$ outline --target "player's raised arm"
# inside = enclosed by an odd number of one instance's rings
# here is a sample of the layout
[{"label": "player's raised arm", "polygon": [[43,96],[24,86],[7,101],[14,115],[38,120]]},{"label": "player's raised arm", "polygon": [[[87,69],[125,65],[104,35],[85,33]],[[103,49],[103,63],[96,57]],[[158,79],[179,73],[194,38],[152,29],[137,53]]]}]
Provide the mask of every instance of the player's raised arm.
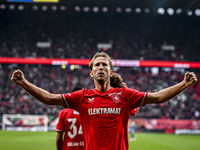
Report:
[{"label": "player's raised arm", "polygon": [[171,99],[179,94],[189,87],[196,83],[197,82],[197,78],[195,74],[192,72],[186,72],[184,78],[185,79],[181,82],[175,85],[168,88],[162,90],[156,93],[148,93],[145,104],[159,103],[163,103]]},{"label": "player's raised arm", "polygon": [[52,94],[45,90],[34,85],[26,80],[22,71],[18,69],[19,70],[15,70],[12,75],[11,80],[15,83],[20,86],[31,95],[38,100],[45,104],[50,105],[55,105],[66,106],[60,94]]}]

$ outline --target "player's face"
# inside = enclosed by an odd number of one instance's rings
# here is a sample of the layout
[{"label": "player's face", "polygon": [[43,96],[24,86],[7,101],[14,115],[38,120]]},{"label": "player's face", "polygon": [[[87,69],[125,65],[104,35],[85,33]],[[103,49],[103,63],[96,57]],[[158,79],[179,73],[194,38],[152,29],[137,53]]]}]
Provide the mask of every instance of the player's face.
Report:
[{"label": "player's face", "polygon": [[112,77],[113,72],[110,67],[108,59],[104,57],[97,57],[94,61],[93,67],[92,71],[90,71],[91,78],[92,76],[96,81],[100,82],[104,82],[108,80],[108,78],[109,80],[111,75]]}]

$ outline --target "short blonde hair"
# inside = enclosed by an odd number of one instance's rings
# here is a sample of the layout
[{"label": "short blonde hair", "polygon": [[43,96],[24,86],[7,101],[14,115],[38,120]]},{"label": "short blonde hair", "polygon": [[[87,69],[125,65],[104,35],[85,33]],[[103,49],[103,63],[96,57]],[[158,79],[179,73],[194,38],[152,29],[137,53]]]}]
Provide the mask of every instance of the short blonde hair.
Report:
[{"label": "short blonde hair", "polygon": [[93,57],[90,63],[89,64],[89,68],[92,72],[94,61],[97,57],[104,57],[108,59],[111,70],[113,70],[113,64],[110,57],[109,56],[109,55],[104,52],[97,52]]}]

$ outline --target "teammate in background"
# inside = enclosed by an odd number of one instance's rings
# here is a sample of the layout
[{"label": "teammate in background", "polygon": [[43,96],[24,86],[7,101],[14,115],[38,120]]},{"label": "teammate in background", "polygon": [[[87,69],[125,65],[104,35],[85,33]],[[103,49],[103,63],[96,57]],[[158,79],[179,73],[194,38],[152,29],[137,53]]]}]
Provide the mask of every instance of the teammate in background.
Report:
[{"label": "teammate in background", "polygon": [[48,105],[53,105],[66,106],[73,109],[79,111],[83,128],[85,146],[85,150],[128,150],[128,144],[127,125],[130,111],[135,108],[143,106],[147,104],[158,104],[163,103],[171,99],[179,94],[189,87],[196,83],[197,81],[196,75],[192,72],[186,72],[183,81],[173,86],[164,89],[158,92],[152,93],[142,92],[131,89],[126,87],[122,88],[114,88],[110,86],[110,78],[114,73],[113,69],[113,65],[111,60],[109,56],[104,52],[97,52],[92,59],[89,65],[90,71],[90,76],[94,79],[95,89],[90,90],[84,89],[74,92],[66,94],[52,94],[45,90],[34,85],[26,80],[22,71],[18,70],[14,71],[11,80],[20,86],[30,94],[38,100]]},{"label": "teammate in background", "polygon": [[130,141],[136,141],[136,137],[134,136],[135,132],[135,121],[132,119],[130,119],[130,125],[131,123],[130,128],[130,135],[131,133]]},{"label": "teammate in background", "polygon": [[[57,136],[56,137],[56,144],[57,150],[84,150],[84,144],[83,135],[82,126],[80,118],[80,113],[75,110],[68,108],[61,110],[59,114],[59,119],[58,123],[56,127]],[[64,139],[63,137],[64,134]]]},{"label": "teammate in background", "polygon": [[[118,73],[114,73],[112,76],[111,78],[110,76],[110,83],[111,81],[110,85],[113,87],[127,87],[126,83],[124,83],[122,78]],[[130,139],[130,141],[136,141],[136,137],[134,136],[135,130],[135,123],[133,119],[129,119],[130,125],[129,127],[131,136]],[[131,116],[135,116],[138,111],[139,111],[139,107],[138,107],[134,109],[130,112],[130,114]]]},{"label": "teammate in background", "polygon": [[[136,141],[137,138],[135,136],[135,123],[134,119],[129,119],[130,123],[130,135],[131,133],[130,141]],[[138,111],[139,111],[139,107],[134,109],[131,111],[131,116],[135,116]]]},{"label": "teammate in background", "polygon": [[[56,128],[57,135],[56,138],[56,146],[57,150],[84,150],[84,144],[83,135],[82,126],[80,118],[80,115],[78,111],[68,108],[61,110],[59,114],[59,119]],[[77,87],[73,89],[72,92],[79,90],[81,90],[82,89]],[[63,137],[64,135],[64,139]]]},{"label": "teammate in background", "polygon": [[[117,73],[113,73],[113,74],[110,78],[110,83],[111,87],[116,87],[114,88],[121,87],[127,87],[126,83],[124,83],[122,77]],[[139,111],[139,107],[136,108],[132,110],[131,110],[130,114],[131,116],[135,116],[135,114]]]},{"label": "teammate in background", "polygon": [[116,87],[114,88],[119,87],[117,88],[122,87],[127,87],[126,83],[124,83],[122,78],[121,75],[120,75],[117,73],[113,73],[113,74],[110,78],[110,83],[111,87]]}]

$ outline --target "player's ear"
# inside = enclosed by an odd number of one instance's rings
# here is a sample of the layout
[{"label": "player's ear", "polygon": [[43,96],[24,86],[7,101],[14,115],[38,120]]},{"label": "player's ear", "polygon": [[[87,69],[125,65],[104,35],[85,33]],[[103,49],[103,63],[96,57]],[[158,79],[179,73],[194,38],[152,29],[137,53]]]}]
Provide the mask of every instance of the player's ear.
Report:
[{"label": "player's ear", "polygon": [[110,78],[114,73],[114,71],[112,69],[111,71]]},{"label": "player's ear", "polygon": [[90,76],[93,77],[93,73],[94,72],[90,71]]}]

